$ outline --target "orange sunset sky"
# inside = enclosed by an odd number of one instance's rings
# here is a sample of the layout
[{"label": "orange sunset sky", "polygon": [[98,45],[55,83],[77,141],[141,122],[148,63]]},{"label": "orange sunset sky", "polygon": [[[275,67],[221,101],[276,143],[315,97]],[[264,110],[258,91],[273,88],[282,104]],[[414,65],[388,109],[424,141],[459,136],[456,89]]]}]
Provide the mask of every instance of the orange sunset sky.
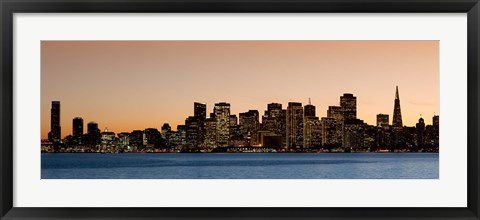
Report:
[{"label": "orange sunset sky", "polygon": [[433,41],[41,41],[41,137],[47,138],[50,127],[50,116],[51,100],[61,101],[61,116],[62,138],[72,133],[72,118],[83,117],[85,133],[88,121],[96,121],[102,131],[106,127],[115,133],[148,128],[159,128],[165,123],[169,123],[175,131],[178,124],[184,124],[185,118],[193,114],[193,102],[207,102],[207,115],[213,111],[214,103],[227,102],[231,103],[231,115],[255,109],[262,115],[268,104],[274,102],[281,103],[285,109],[289,101],[308,103],[308,98],[316,106],[317,117],[325,117],[328,106],[339,105],[339,97],[344,93],[353,93],[357,98],[357,117],[372,125],[376,124],[376,115],[380,113],[389,114],[391,124],[393,114],[395,86],[399,86],[403,124],[414,127],[421,113],[427,124],[432,124],[432,115],[439,114],[439,41]]}]

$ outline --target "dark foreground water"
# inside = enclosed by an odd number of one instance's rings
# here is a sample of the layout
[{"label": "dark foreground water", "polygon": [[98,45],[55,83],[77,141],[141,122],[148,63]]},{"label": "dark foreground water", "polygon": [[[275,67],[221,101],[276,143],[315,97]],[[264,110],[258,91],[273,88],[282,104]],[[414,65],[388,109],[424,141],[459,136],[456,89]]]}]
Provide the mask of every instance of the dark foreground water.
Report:
[{"label": "dark foreground water", "polygon": [[61,154],[47,154],[43,153],[41,172],[42,179],[439,179],[439,153],[434,153],[306,153],[158,153],[148,154],[144,153],[112,154],[69,153]]}]

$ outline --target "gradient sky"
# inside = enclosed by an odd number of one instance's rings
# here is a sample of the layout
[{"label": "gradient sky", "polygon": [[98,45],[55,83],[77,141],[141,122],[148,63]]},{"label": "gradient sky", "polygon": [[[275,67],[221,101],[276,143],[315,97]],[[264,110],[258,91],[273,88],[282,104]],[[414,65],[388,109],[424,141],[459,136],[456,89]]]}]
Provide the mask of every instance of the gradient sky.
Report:
[{"label": "gradient sky", "polygon": [[106,127],[115,133],[152,127],[160,129],[163,123],[169,123],[175,131],[177,124],[184,124],[185,118],[193,114],[193,102],[207,102],[207,114],[213,111],[214,102],[231,102],[231,115],[257,108],[262,115],[268,103],[275,102],[281,103],[285,109],[289,101],[308,103],[308,98],[316,108],[317,116],[325,118],[328,106],[339,105],[339,97],[344,93],[353,93],[357,98],[357,117],[372,125],[376,124],[376,115],[380,113],[389,114],[392,122],[395,91],[395,85],[399,86],[402,113],[404,125],[414,126],[421,113],[427,124],[431,124],[433,114],[439,114],[439,41],[433,41],[41,41],[41,114],[42,138],[47,138],[50,127],[51,100],[61,100],[61,115],[62,137],[72,133],[72,118],[83,117],[85,132],[87,122],[96,121],[102,131]]}]

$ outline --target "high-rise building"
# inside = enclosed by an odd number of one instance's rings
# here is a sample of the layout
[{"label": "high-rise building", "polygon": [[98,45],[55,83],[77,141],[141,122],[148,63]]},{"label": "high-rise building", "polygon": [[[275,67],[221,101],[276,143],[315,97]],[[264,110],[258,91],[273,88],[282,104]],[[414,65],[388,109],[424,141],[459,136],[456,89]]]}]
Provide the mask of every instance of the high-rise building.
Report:
[{"label": "high-rise building", "polygon": [[303,147],[303,108],[301,103],[293,102],[289,102],[288,105],[287,109],[286,122],[286,144],[288,148],[299,148]]},{"label": "high-rise building", "polygon": [[278,103],[269,103],[271,104],[267,104],[267,112],[266,110],[265,115],[271,116],[274,117],[280,117],[282,112],[282,104]]},{"label": "high-rise building", "polygon": [[237,116],[235,115],[230,115],[230,121],[229,119],[230,127],[236,126],[238,121]]},{"label": "high-rise building", "polygon": [[206,119],[206,104],[204,103],[195,102],[194,105],[194,116],[202,119]]},{"label": "high-rise building", "polygon": [[217,122],[215,118],[214,117],[212,118],[207,118],[205,122],[205,146],[211,148],[217,147],[216,146],[216,126]]},{"label": "high-rise building", "polygon": [[186,126],[184,125],[177,125],[177,131],[179,138],[179,145],[183,145],[182,146],[186,145]]},{"label": "high-rise building", "polygon": [[193,116],[189,116],[185,121],[186,133],[186,146],[193,148],[198,147],[203,143],[203,139],[201,136],[202,129],[201,128],[203,122],[197,117]]},{"label": "high-rise building", "polygon": [[433,141],[435,146],[438,147],[439,145],[439,117],[438,115],[434,115],[432,119],[433,131],[433,139],[434,139]]},{"label": "high-rise building", "polygon": [[393,136],[391,127],[387,126],[388,127],[378,127],[377,125],[376,129],[375,140],[376,142],[375,147],[379,149],[386,149],[390,148],[393,143],[392,136]]},{"label": "high-rise building", "polygon": [[132,131],[129,137],[129,144],[135,149],[139,149],[143,148],[144,145],[143,142],[144,131],[140,130],[135,130],[133,131]]},{"label": "high-rise building", "polygon": [[342,109],[344,117],[344,120],[347,120],[356,119],[356,111],[357,113],[356,106],[356,97],[352,95],[354,94],[345,93],[344,95],[340,97],[340,105]]},{"label": "high-rise building", "polygon": [[318,117],[310,116],[305,116],[304,121],[303,147],[306,148],[321,147],[322,145],[322,130],[321,123]]},{"label": "high-rise building", "polygon": [[220,103],[216,103],[214,107],[214,113],[216,121],[216,145],[217,147],[221,147],[228,146],[229,142],[230,130],[230,104],[228,103],[222,102]]},{"label": "high-rise building", "polygon": [[332,118],[339,121],[343,121],[344,118],[343,115],[342,107],[338,106],[329,106],[327,112],[327,117]]},{"label": "high-rise building", "polygon": [[278,103],[271,103],[267,105],[267,109],[262,117],[262,130],[267,131],[273,132],[273,134],[281,136],[282,141],[281,145],[285,146],[286,142],[286,110],[282,109],[282,104]]},{"label": "high-rise building", "polygon": [[98,123],[91,121],[93,122],[89,122],[87,126],[87,133],[92,134],[90,133],[100,132],[99,128],[98,127]]},{"label": "high-rise building", "polygon": [[363,146],[370,149],[373,148],[375,148],[376,144],[377,127],[372,125],[369,125],[365,123],[364,126],[364,142]]},{"label": "high-rise building", "polygon": [[425,142],[424,136],[425,132],[425,125],[424,120],[421,116],[417,124],[416,122],[416,126],[415,137],[416,135],[415,142],[416,146],[423,146],[423,145]]},{"label": "high-rise building", "polygon": [[432,124],[433,126],[438,128],[439,126],[439,116],[438,115],[434,115],[432,119]]},{"label": "high-rise building", "polygon": [[131,151],[132,149],[130,146],[129,139],[130,133],[126,132],[121,132],[119,133],[118,134],[118,149],[123,151],[126,152]]},{"label": "high-rise building", "polygon": [[377,114],[377,127],[387,127],[389,124],[389,115],[387,114]]},{"label": "high-rise building", "polygon": [[161,147],[163,144],[160,131],[157,130],[159,129],[153,128],[147,128],[144,130],[145,144],[148,145],[146,146],[151,148],[154,147]]},{"label": "high-rise building", "polygon": [[307,117],[315,117],[316,115],[316,110],[315,106],[311,105],[310,98],[309,100],[309,104],[304,106],[304,116]]},{"label": "high-rise building", "polygon": [[343,147],[346,148],[360,148],[364,147],[365,128],[365,124],[362,120],[358,119],[352,119],[347,122],[345,122],[344,127],[344,138]]},{"label": "high-rise building", "polygon": [[392,126],[395,127],[401,127],[403,126],[402,119],[400,104],[400,101],[398,87],[397,85],[396,90],[394,105],[394,109],[393,118]]},{"label": "high-rise building", "polygon": [[87,135],[86,142],[87,146],[94,147],[100,144],[101,138],[101,134],[97,123],[92,121],[87,124]]},{"label": "high-rise building", "polygon": [[237,115],[230,115],[230,119],[229,124],[230,124],[229,128],[230,132],[229,137],[230,140],[234,139],[243,139],[243,137],[241,138],[239,137],[241,136],[240,127],[238,124],[238,120]]},{"label": "high-rise building", "polygon": [[84,127],[83,120],[81,117],[75,117],[72,121],[72,134],[73,138],[75,141],[75,143],[82,145],[83,143],[83,138],[84,130],[83,125]]},{"label": "high-rise building", "polygon": [[431,146],[435,145],[434,133],[433,129],[433,125],[427,125],[425,126],[424,139],[424,144]]},{"label": "high-rise building", "polygon": [[52,101],[51,112],[51,129],[48,136],[49,140],[55,143],[59,143],[61,140],[61,135],[60,116],[60,101]]},{"label": "high-rise building", "polygon": [[338,142],[337,133],[337,122],[334,118],[330,117],[322,117],[321,119],[322,139],[322,143],[323,147],[327,148],[332,147],[340,147],[342,142]]},{"label": "high-rise building", "polygon": [[75,137],[79,137],[83,136],[84,130],[83,125],[83,119],[80,117],[75,117],[72,121],[73,126],[72,127],[72,135]]},{"label": "high-rise building", "polygon": [[113,132],[108,131],[108,128],[105,128],[103,132],[101,132],[101,142],[102,150],[109,152],[112,150],[113,150],[113,144],[115,140],[115,133]]},{"label": "high-rise building", "polygon": [[305,148],[320,147],[322,143],[321,142],[321,138],[322,134],[321,125],[320,121],[318,117],[316,117],[315,106],[310,104],[312,103],[311,102],[309,98],[309,104],[304,106],[303,138],[303,147]]},{"label": "high-rise building", "polygon": [[194,105],[194,116],[191,116],[186,119],[185,123],[186,131],[185,136],[186,146],[193,148],[198,147],[199,147],[204,144],[205,136],[205,130],[206,108],[206,104],[204,103],[195,102]]},{"label": "high-rise building", "polygon": [[168,123],[164,123],[161,128],[161,137],[166,141],[166,145],[168,146],[172,146],[171,145],[170,137],[172,133],[171,127]]},{"label": "high-rise building", "polygon": [[[332,132],[334,133],[328,138],[332,138],[323,143],[327,143],[332,146],[337,147],[341,146],[343,144],[344,136],[344,126],[345,122],[344,118],[343,109],[341,106],[329,106],[327,112],[327,118],[333,118],[334,122],[327,121],[330,119],[325,119],[327,120],[326,122],[328,126],[333,126],[335,127],[333,131],[329,130],[327,131]],[[332,128],[327,128],[330,129]]]},{"label": "high-rise building", "polygon": [[258,144],[258,140],[257,133],[258,132],[260,127],[259,118],[259,114],[258,110],[249,110],[248,112],[240,113],[239,115],[239,119],[240,131],[243,136],[246,141],[247,139],[247,144],[253,145],[257,145]]}]

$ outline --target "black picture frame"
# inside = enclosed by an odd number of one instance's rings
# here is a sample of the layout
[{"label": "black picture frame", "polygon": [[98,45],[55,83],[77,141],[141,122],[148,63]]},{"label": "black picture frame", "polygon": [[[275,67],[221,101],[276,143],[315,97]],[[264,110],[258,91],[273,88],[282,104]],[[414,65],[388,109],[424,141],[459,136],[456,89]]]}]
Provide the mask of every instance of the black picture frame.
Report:
[{"label": "black picture frame", "polygon": [[[1,57],[0,61],[1,71],[1,110],[0,119],[1,123],[0,142],[0,219],[167,219],[311,219],[460,219],[479,219],[479,149],[479,91],[479,43],[480,7],[479,0],[140,0],[83,0],[0,0],[1,14]],[[464,208],[271,208],[78,208],[23,208],[13,207],[13,161],[12,157],[13,147],[13,82],[13,13],[140,13],[170,13],[174,12],[187,13],[247,13],[394,13],[467,13],[468,27],[468,171],[468,207]]]}]

